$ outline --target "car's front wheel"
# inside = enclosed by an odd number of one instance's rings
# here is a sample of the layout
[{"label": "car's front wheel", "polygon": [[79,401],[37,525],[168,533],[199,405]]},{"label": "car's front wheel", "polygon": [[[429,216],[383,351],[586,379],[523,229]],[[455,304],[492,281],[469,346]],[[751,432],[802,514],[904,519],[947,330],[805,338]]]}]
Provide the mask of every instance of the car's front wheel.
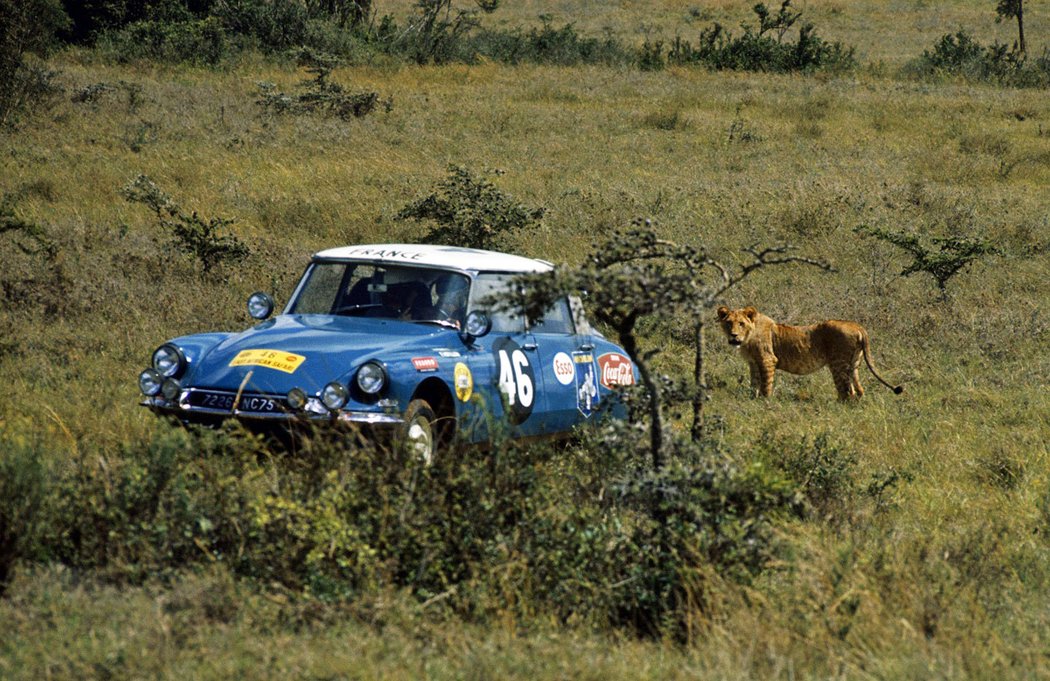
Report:
[{"label": "car's front wheel", "polygon": [[398,445],[404,448],[405,452],[421,461],[426,465],[430,465],[433,461],[437,445],[435,423],[437,419],[435,412],[427,401],[422,399],[416,399],[409,402],[404,415],[404,419],[398,430]]}]

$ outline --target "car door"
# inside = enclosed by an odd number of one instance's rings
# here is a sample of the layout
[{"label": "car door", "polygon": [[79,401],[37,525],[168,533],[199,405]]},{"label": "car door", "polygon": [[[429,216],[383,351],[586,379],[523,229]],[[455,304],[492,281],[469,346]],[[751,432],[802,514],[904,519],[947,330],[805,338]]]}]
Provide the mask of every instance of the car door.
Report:
[{"label": "car door", "polygon": [[546,416],[549,406],[543,361],[536,338],[526,327],[524,316],[518,312],[502,310],[487,304],[492,300],[505,300],[514,275],[502,273],[483,273],[476,276],[471,289],[469,309],[485,310],[493,324],[490,333],[476,341],[471,353],[474,374],[481,379],[475,387],[481,395],[481,408],[490,416],[509,427],[512,437],[544,435],[548,428]]},{"label": "car door", "polygon": [[541,319],[528,321],[528,329],[537,346],[539,369],[545,389],[546,406],[544,414],[544,428],[549,432],[561,432],[569,430],[595,413],[598,407],[599,397],[597,368],[595,364],[593,339],[582,329],[577,328],[568,298],[561,298],[548,308]]}]

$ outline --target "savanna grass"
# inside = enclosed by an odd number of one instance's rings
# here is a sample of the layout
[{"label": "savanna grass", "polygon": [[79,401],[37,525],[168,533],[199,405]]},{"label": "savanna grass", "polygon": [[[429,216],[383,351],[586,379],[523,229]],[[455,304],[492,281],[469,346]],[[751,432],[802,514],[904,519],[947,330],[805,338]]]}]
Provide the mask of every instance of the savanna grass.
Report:
[{"label": "savanna grass", "polygon": [[[289,89],[304,77],[290,67],[248,57],[230,70],[106,65],[80,51],[51,60],[71,94],[98,82],[112,86],[89,102],[68,98],[0,139],[0,189],[17,219],[39,226],[56,249],[55,262],[22,251],[0,233],[0,424],[60,467],[87,452],[111,455],[158,438],[157,422],[137,406],[136,376],[159,341],[182,333],[248,325],[242,302],[258,287],[286,297],[309,252],[340,243],[418,240],[426,227],[393,219],[397,212],[440,181],[450,163],[481,172],[499,168],[499,189],[545,212],[536,229],[504,243],[506,249],[570,264],[585,258],[596,235],[643,218],[676,242],[703,244],[731,262],[750,243],[784,240],[836,265],[836,273],[777,268],[747,280],[726,303],[754,305],[780,322],[801,323],[832,317],[856,319],[870,331],[878,370],[907,391],[895,397],[861,372],[868,391],[860,404],[837,404],[828,376],[780,377],[772,400],[749,400],[745,364],[713,333],[708,338],[711,431],[748,463],[781,443],[801,462],[800,443],[821,436],[855,463],[841,470],[830,467],[825,499],[836,523],[818,513],[778,525],[792,553],[745,587],[695,565],[708,597],[689,621],[687,646],[669,647],[608,632],[564,627],[493,598],[486,619],[435,621],[410,598],[403,607],[374,594],[354,604],[378,603],[368,617],[321,619],[306,627],[273,602],[297,597],[221,574],[173,576],[174,586],[96,587],[93,576],[22,563],[5,597],[0,675],[30,677],[155,671],[157,676],[340,675],[353,661],[380,676],[551,678],[580,674],[662,678],[707,674],[728,677],[1036,678],[1045,674],[1047,550],[1050,414],[1046,275],[1049,255],[1050,108],[1042,92],[984,85],[897,80],[894,69],[961,24],[1005,42],[1010,27],[993,25],[987,2],[951,3],[822,3],[806,11],[825,37],[858,46],[859,73],[840,78],[599,67],[477,66],[345,68],[332,74],[339,82],[394,97],[394,108],[350,121],[266,115],[254,103],[257,81]],[[198,262],[173,250],[151,214],[120,199],[119,190],[141,172],[172,191],[186,209],[237,220],[230,229],[253,250],[247,262],[207,278]],[[932,236],[979,235],[1002,250],[951,279],[952,294],[943,301],[929,279],[898,276],[909,262],[893,246],[853,233],[859,224]],[[668,2],[645,8],[594,2],[581,5],[577,29],[637,36],[646,20],[668,31],[748,19],[745,5]],[[652,361],[661,372],[689,374],[688,319],[653,326],[642,347],[663,349]],[[491,17],[523,24],[548,5],[523,1]],[[560,464],[581,472],[584,465],[567,456]],[[132,133],[148,122],[152,134],[141,140]]]}]

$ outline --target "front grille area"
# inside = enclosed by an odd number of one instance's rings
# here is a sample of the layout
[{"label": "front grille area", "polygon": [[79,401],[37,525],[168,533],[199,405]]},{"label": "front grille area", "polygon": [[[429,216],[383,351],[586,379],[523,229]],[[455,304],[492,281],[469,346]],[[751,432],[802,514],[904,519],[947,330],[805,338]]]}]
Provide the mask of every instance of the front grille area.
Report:
[{"label": "front grille area", "polygon": [[290,410],[287,405],[285,397],[250,393],[244,393],[239,396],[236,392],[225,391],[191,389],[184,403],[192,409],[199,409],[217,412],[232,412],[235,406],[238,413],[269,414],[287,414]]}]

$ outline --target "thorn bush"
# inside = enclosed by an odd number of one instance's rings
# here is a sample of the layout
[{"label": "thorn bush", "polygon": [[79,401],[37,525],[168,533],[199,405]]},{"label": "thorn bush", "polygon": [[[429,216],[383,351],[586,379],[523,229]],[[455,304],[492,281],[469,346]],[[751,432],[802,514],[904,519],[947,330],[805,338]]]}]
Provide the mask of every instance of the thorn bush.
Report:
[{"label": "thorn bush", "polygon": [[979,237],[968,237],[958,236],[929,238],[930,245],[926,245],[919,236],[905,232],[861,226],[856,231],[861,234],[865,234],[894,245],[906,251],[914,260],[901,271],[901,276],[908,276],[921,272],[926,273],[934,278],[942,299],[946,298],[948,282],[968,265],[982,257],[989,255],[1001,255],[1002,251],[989,241]]},{"label": "thorn bush", "polygon": [[761,2],[753,7],[759,26],[743,25],[743,35],[736,37],[717,22],[702,31],[696,46],[676,36],[667,55],[667,63],[680,65],[699,64],[715,70],[771,71],[776,72],[826,70],[839,71],[856,67],[855,50],[838,42],[829,43],[816,35],[814,25],[806,22],[799,27],[796,41],[792,43],[784,40],[803,13],[791,11],[791,0],[784,0],[775,15]]},{"label": "thorn bush", "polygon": [[422,238],[423,242],[483,249],[496,249],[502,246],[506,237],[521,230],[536,226],[546,210],[542,208],[528,208],[504,193],[487,180],[460,166],[450,165],[447,176],[432,193],[405,206],[394,216],[399,220],[416,220],[434,223]]},{"label": "thorn bush", "polygon": [[[302,47],[298,52],[298,61],[314,78],[300,82],[301,93],[294,95],[279,92],[274,84],[265,82],[257,84],[261,93],[257,103],[265,109],[277,114],[292,114],[317,113],[337,117],[344,120],[363,117],[373,112],[380,103],[378,92],[348,92],[340,85],[330,81],[331,71],[341,63],[338,58]],[[387,113],[393,108],[392,98],[382,103]]]},{"label": "thorn bush", "polygon": [[141,203],[153,210],[162,226],[171,232],[175,246],[180,250],[195,257],[202,267],[205,274],[212,272],[219,265],[235,263],[246,259],[251,253],[250,248],[234,235],[223,233],[236,221],[220,217],[204,220],[196,211],[187,214],[146,175],[140,175],[122,188],[122,195],[130,202]]}]

